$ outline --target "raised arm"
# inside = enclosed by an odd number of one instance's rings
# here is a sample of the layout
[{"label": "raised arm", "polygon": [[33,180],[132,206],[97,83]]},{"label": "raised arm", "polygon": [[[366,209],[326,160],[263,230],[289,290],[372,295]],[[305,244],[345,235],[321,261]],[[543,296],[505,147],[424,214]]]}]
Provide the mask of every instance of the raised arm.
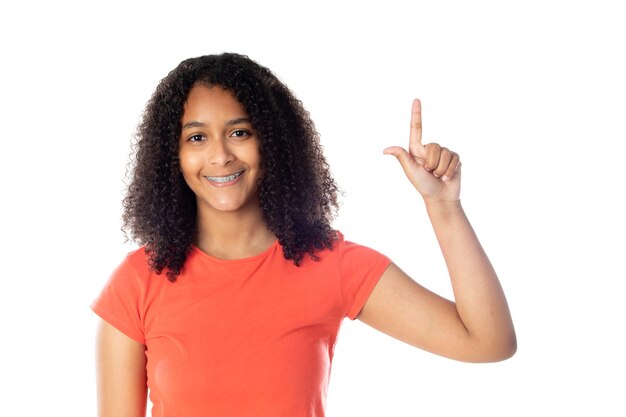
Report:
[{"label": "raised arm", "polygon": [[105,321],[101,320],[98,331],[96,351],[97,355],[97,383],[98,405],[98,417],[146,417],[147,390],[145,346],[130,338]]},{"label": "raised arm", "polygon": [[467,362],[488,362],[506,359],[514,354],[516,349],[516,337],[506,299],[496,274],[461,206],[460,197],[461,163],[457,154],[436,144],[422,145],[421,102],[415,99],[412,109],[410,142],[408,151],[400,147],[392,147],[385,149],[384,153],[396,156],[408,178],[423,198],[450,275],[455,302],[448,301],[419,285],[393,263],[385,272],[366,303],[358,318],[373,327],[403,341],[436,354]]}]

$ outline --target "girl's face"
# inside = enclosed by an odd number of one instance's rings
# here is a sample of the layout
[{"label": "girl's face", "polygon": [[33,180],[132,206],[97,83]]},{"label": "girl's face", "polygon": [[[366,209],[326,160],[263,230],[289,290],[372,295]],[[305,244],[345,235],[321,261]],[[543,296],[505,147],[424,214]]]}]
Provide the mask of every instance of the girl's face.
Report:
[{"label": "girl's face", "polygon": [[241,105],[230,92],[216,86],[209,87],[198,84],[191,89],[185,104],[179,146],[180,165],[184,179],[196,196],[199,211],[230,212],[249,209],[259,209],[257,182],[262,174],[258,139],[248,116]]}]

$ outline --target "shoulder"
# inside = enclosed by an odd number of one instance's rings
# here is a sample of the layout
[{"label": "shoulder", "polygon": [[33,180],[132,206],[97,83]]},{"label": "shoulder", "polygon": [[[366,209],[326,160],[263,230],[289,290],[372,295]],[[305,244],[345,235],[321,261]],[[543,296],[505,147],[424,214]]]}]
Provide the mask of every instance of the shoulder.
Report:
[{"label": "shoulder", "polygon": [[145,246],[143,246],[127,253],[127,254],[113,271],[110,280],[116,282],[124,282],[128,284],[135,285],[144,286],[154,272],[150,267],[150,256]]},{"label": "shoulder", "polygon": [[371,267],[372,264],[389,263],[389,259],[384,255],[376,250],[368,246],[351,241],[346,239],[342,232],[336,230],[334,233],[334,239],[331,248],[319,251],[316,255],[322,261],[326,261],[332,259],[337,263],[340,269],[357,270],[361,267],[366,268]]},{"label": "shoulder", "polygon": [[150,256],[145,245],[138,248],[127,253],[127,254],[121,264],[126,264],[140,270],[143,269],[149,269],[149,262]]},{"label": "shoulder", "polygon": [[386,257],[376,250],[368,246],[348,240],[345,237],[340,231],[336,231],[336,239],[333,245],[333,251],[336,251],[339,257],[344,258],[346,257],[355,259],[367,257]]},{"label": "shoulder", "polygon": [[338,278],[338,285],[346,317],[353,319],[358,315],[377,282],[391,262],[389,258],[376,250],[364,245],[347,240],[341,232],[337,232],[337,237],[331,252],[335,258],[336,262]]}]

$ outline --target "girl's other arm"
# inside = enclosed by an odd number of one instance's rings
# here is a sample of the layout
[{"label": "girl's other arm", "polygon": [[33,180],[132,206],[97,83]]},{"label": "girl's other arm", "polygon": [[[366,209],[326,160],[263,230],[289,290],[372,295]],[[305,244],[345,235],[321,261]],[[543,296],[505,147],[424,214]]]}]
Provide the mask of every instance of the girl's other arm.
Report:
[{"label": "girl's other arm", "polygon": [[98,413],[98,417],[145,417],[146,413],[147,391],[146,359],[145,346],[130,338],[105,321],[100,319],[96,345]]}]

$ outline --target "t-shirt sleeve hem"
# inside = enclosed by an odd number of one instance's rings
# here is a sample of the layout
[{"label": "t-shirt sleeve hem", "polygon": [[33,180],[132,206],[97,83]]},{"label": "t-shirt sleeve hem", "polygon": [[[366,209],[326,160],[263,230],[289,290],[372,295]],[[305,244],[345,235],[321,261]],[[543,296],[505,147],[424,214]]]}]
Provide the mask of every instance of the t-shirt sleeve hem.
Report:
[{"label": "t-shirt sleeve hem", "polygon": [[346,316],[351,320],[355,320],[361,311],[374,288],[379,281],[385,271],[391,263],[390,259],[383,256],[372,270],[370,274],[372,278],[366,281],[361,287],[356,295],[354,304],[347,313]]},{"label": "t-shirt sleeve hem", "polygon": [[122,322],[118,320],[107,314],[104,310],[99,309],[97,305],[91,305],[91,310],[101,318],[105,321],[130,338],[137,342],[141,344],[145,344],[145,338],[141,335],[134,331],[129,327]]}]

